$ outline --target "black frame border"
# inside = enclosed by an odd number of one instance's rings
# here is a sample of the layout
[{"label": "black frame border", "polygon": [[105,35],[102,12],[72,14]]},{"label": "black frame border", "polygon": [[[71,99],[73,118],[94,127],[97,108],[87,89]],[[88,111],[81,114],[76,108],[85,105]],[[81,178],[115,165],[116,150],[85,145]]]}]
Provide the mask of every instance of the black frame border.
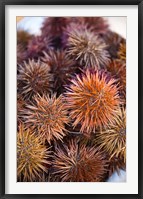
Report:
[{"label": "black frame border", "polygon": [[[39,198],[58,199],[65,199],[70,198],[68,199],[81,198],[87,198],[110,199],[143,199],[143,0],[85,0],[77,0],[79,1],[73,0],[35,0],[0,0],[0,199],[13,199],[18,198],[22,199],[27,198],[27,199],[34,198],[41,199]],[[72,194],[65,195],[61,194],[5,194],[5,138],[5,82],[5,26],[5,5],[138,5],[138,194],[105,194],[107,193],[101,194],[78,194],[80,195]]]}]

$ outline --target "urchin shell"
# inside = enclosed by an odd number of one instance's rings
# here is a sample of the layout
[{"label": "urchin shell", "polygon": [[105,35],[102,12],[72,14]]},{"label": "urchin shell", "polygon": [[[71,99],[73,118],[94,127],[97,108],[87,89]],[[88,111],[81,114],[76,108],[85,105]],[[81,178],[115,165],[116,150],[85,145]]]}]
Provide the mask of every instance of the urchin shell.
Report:
[{"label": "urchin shell", "polygon": [[106,129],[102,131],[98,134],[97,135],[96,140],[98,144],[100,149],[104,150],[109,156],[110,159],[114,158],[123,157],[125,163],[126,157],[126,111],[124,108],[120,108],[117,113],[116,119],[114,124],[110,124],[107,129]]},{"label": "urchin shell", "polygon": [[107,171],[106,166],[107,168],[107,161],[106,161],[104,156],[96,149],[94,147],[80,146],[79,145],[75,140],[71,140],[68,145],[64,145],[63,149],[58,147],[56,150],[55,157],[53,161],[54,176],[55,175],[57,175],[60,179],[61,181],[66,182],[98,182],[102,181],[104,176]]},{"label": "urchin shell", "polygon": [[39,137],[36,136],[34,132],[33,132],[29,129],[26,130],[23,124],[21,124],[19,128],[19,131],[17,135],[17,175],[18,181],[31,181],[31,182],[35,181],[42,176],[39,175],[44,172],[47,172],[48,168],[46,167],[51,163],[47,160],[50,156],[50,152],[42,143],[39,138]]},{"label": "urchin shell", "polygon": [[25,61],[24,64],[25,65],[20,65],[19,68],[19,72],[17,76],[18,92],[19,93],[25,98],[27,99],[31,99],[33,95],[38,94],[49,93],[51,92],[53,76],[50,73],[50,69],[48,65],[44,63],[39,60],[38,61],[30,60],[26,63]]},{"label": "urchin shell", "polygon": [[67,102],[67,106],[70,110],[70,116],[73,121],[73,125],[74,127],[79,124],[81,124],[81,132],[88,132],[89,134],[96,131],[96,128],[102,128],[106,126],[108,126],[109,122],[112,123],[114,122],[118,108],[120,104],[119,90],[118,90],[115,79],[111,78],[103,71],[97,71],[99,70],[93,71],[87,70],[81,75],[77,75],[75,79],[71,80],[71,84],[68,88],[67,86],[66,98]]},{"label": "urchin shell", "polygon": [[33,128],[37,130],[37,134],[40,135],[41,139],[42,139],[44,143],[46,139],[51,145],[51,141],[62,140],[64,136],[65,136],[67,132],[65,128],[65,124],[68,124],[69,119],[68,118],[67,113],[68,113],[63,100],[62,96],[59,96],[57,99],[55,94],[54,94],[50,97],[46,95],[40,96],[40,95],[32,97],[35,102],[31,105],[27,104],[26,107],[28,109],[23,111],[23,116],[26,126]]},{"label": "urchin shell", "polygon": [[47,63],[50,68],[52,75],[53,73],[54,81],[54,90],[58,91],[59,89],[62,90],[65,88],[63,86],[69,83],[69,78],[70,80],[76,70],[76,65],[74,61],[68,57],[65,50],[59,50],[55,51],[49,50],[48,53],[44,52],[44,56],[45,55],[42,59],[43,62]]},{"label": "urchin shell", "polygon": [[108,52],[106,49],[107,47],[103,40],[96,35],[92,32],[87,30],[83,31],[84,30],[77,30],[75,29],[68,33],[69,38],[68,39],[68,46],[67,51],[69,55],[70,56],[74,59],[78,60],[79,64],[85,67],[85,68],[89,67],[97,69],[99,69],[106,66],[110,60],[110,57]]}]

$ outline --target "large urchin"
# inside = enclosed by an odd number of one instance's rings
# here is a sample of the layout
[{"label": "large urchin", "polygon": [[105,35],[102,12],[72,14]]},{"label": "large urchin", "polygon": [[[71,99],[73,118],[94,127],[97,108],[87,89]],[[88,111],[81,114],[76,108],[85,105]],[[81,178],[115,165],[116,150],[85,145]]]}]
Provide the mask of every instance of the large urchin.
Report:
[{"label": "large urchin", "polygon": [[50,93],[51,91],[52,86],[52,82],[53,78],[51,73],[50,75],[50,69],[48,65],[40,61],[41,60],[35,61],[33,59],[26,62],[24,62],[24,65],[20,65],[19,67],[18,76],[17,74],[18,93],[19,93],[24,96],[23,97],[27,99],[31,99],[33,95],[37,94]]},{"label": "large urchin", "polygon": [[80,147],[76,140],[72,139],[74,140],[69,141],[69,145],[64,145],[64,149],[59,147],[56,149],[55,157],[53,161],[53,163],[54,175],[58,177],[60,181],[67,182],[99,182],[103,180],[104,176],[107,171],[107,162],[105,159],[104,155],[94,147],[89,147],[84,145]]},{"label": "large urchin", "polygon": [[68,33],[68,41],[67,45],[68,45],[67,51],[69,55],[70,56],[74,58],[78,61],[80,65],[86,68],[88,67],[92,68],[99,69],[106,66],[109,63],[110,59],[109,53],[108,53],[106,44],[104,42],[100,37],[96,35],[92,32],[87,30],[77,30],[75,29],[69,32]]},{"label": "large urchin", "polygon": [[29,182],[37,181],[37,179],[41,178],[41,174],[48,171],[48,166],[50,163],[48,159],[50,156],[50,151],[42,143],[39,137],[36,136],[34,132],[30,129],[25,129],[24,125],[22,124],[20,124],[19,129],[17,136],[17,175],[18,181],[31,181]]},{"label": "large urchin", "polygon": [[71,80],[71,83],[69,87],[67,87],[66,97],[67,103],[67,107],[69,108],[70,112],[70,116],[73,121],[73,125],[74,127],[78,125],[79,124],[81,124],[81,132],[88,132],[89,134],[96,131],[96,128],[100,128],[100,129],[106,126],[110,123],[108,122],[113,123],[116,117],[117,111],[120,104],[119,90],[116,84],[116,80],[112,78],[106,73],[103,71],[93,70],[91,71],[87,69],[83,74],[79,75],[76,76],[76,78]]},{"label": "large urchin", "polygon": [[39,134],[44,143],[47,139],[50,145],[52,141],[61,140],[61,142],[64,136],[65,136],[67,131],[66,132],[65,125],[69,123],[68,122],[69,120],[67,114],[67,110],[65,106],[62,95],[61,95],[57,98],[56,99],[56,94],[52,94],[51,97],[50,97],[46,95],[41,96],[39,95],[33,97],[34,102],[31,105],[27,104],[26,107],[28,109],[24,109],[22,113],[26,126],[36,129],[38,136]]}]

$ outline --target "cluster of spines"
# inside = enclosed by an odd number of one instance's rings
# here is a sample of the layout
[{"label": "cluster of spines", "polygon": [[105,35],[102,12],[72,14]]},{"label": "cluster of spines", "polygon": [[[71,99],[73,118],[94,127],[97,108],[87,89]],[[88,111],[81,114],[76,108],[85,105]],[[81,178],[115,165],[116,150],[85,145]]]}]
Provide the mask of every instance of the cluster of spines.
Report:
[{"label": "cluster of spines", "polygon": [[[26,131],[30,135],[38,137],[40,143],[48,149],[50,145],[54,155],[50,159],[49,166],[42,170],[39,176],[27,178],[26,172],[19,179],[26,181],[88,181],[105,181],[107,177],[107,173],[123,168],[125,169],[126,150],[126,141],[119,140],[117,147],[122,145],[121,150],[115,151],[111,154],[102,145],[109,145],[108,140],[109,135],[105,134],[105,140],[103,144],[100,138],[104,131],[112,131],[110,127],[114,128],[114,138],[117,139],[118,125],[122,122],[119,112],[121,106],[126,104],[126,67],[125,63],[126,59],[126,44],[124,39],[116,33],[110,31],[106,20],[101,17],[48,17],[45,21],[41,30],[41,36],[35,36],[22,32],[18,39],[17,53],[18,67],[18,130]],[[22,121],[24,124],[24,130],[19,125]],[[83,168],[79,166],[83,162]],[[26,133],[22,135],[28,137]],[[80,139],[79,144],[76,139]],[[110,159],[109,163],[106,159]],[[91,173],[95,173],[93,177]],[[23,35],[24,44],[22,41]],[[102,132],[99,137],[99,132]]]}]

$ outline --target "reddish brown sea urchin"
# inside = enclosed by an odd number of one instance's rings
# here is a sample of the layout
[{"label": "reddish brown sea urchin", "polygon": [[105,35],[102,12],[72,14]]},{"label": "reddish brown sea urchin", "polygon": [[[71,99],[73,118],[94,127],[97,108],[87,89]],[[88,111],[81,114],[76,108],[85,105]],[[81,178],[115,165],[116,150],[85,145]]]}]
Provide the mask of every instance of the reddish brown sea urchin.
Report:
[{"label": "reddish brown sea urchin", "polygon": [[53,78],[52,74],[49,73],[50,69],[48,65],[44,63],[39,60],[37,62],[33,60],[29,60],[29,62],[28,63],[24,62],[24,65],[20,65],[19,68],[19,72],[17,76],[18,86],[18,93],[22,94],[24,98],[28,99],[32,97],[35,93],[36,94],[50,93],[51,91],[52,84],[51,83],[53,79]]},{"label": "reddish brown sea urchin", "polygon": [[24,110],[23,115],[25,122],[26,125],[32,128],[32,127],[36,129],[38,134],[40,135],[43,141],[47,140],[50,144],[52,142],[50,141],[61,140],[66,134],[65,124],[67,124],[69,120],[67,115],[67,111],[65,107],[65,104],[61,95],[57,99],[55,94],[54,93],[51,97],[44,95],[41,97],[40,95],[33,97],[34,102],[33,105],[26,105],[27,109],[28,110]]},{"label": "reddish brown sea urchin", "polygon": [[67,105],[70,110],[70,116],[73,120],[73,125],[74,127],[80,123],[81,123],[81,132],[87,132],[90,134],[92,131],[95,132],[96,128],[100,127],[101,128],[108,125],[108,122],[113,123],[115,119],[118,107],[120,104],[119,92],[116,83],[115,85],[116,80],[107,75],[104,71],[94,71],[86,70],[81,76],[79,75],[76,76],[76,79],[71,80],[71,84],[68,88],[67,86],[67,91],[66,95]]},{"label": "reddish brown sea urchin", "polygon": [[79,61],[80,65],[87,67],[93,67],[97,69],[97,68],[99,69],[108,64],[109,60],[110,60],[109,57],[108,51],[106,49],[107,47],[103,40],[96,35],[92,32],[87,30],[83,31],[84,30],[78,30],[74,29],[67,34],[69,35],[68,42],[68,50],[67,50],[69,55]]},{"label": "reddish brown sea urchin", "polygon": [[19,131],[17,135],[17,171],[18,181],[37,181],[37,179],[41,177],[40,174],[44,172],[47,172],[47,165],[48,165],[51,163],[47,160],[50,156],[50,152],[42,143],[39,138],[39,137],[36,136],[34,132],[33,132],[29,129],[25,130],[24,126],[22,123],[19,127]]},{"label": "reddish brown sea urchin", "polygon": [[54,174],[58,176],[59,177],[61,181],[72,182],[99,182],[103,180],[104,175],[107,170],[106,169],[107,163],[104,156],[96,149],[94,147],[80,146],[78,144],[75,140],[71,140],[68,145],[64,145],[64,149],[60,148],[56,149],[55,157],[53,162]]},{"label": "reddish brown sea urchin", "polygon": [[119,48],[121,43],[125,43],[125,39],[123,37],[116,33],[112,31],[109,31],[105,34],[103,34],[103,39],[105,42],[107,46],[107,49],[109,53],[110,54],[112,59],[118,58],[118,54]]},{"label": "reddish brown sea urchin", "polygon": [[126,98],[126,63],[120,60],[114,59],[116,60],[111,61],[107,66],[107,70],[114,76],[112,77],[115,77],[119,83],[120,89],[119,88],[120,92],[120,93],[122,100],[124,100],[125,102]]},{"label": "reddish brown sea urchin", "polygon": [[45,57],[41,60],[46,63],[47,63],[50,68],[52,75],[53,73],[54,79],[54,88],[56,91],[63,90],[63,85],[65,85],[69,83],[69,80],[75,72],[76,70],[76,65],[74,61],[67,56],[66,51],[62,50],[53,51],[51,50],[46,53],[44,52]]}]

